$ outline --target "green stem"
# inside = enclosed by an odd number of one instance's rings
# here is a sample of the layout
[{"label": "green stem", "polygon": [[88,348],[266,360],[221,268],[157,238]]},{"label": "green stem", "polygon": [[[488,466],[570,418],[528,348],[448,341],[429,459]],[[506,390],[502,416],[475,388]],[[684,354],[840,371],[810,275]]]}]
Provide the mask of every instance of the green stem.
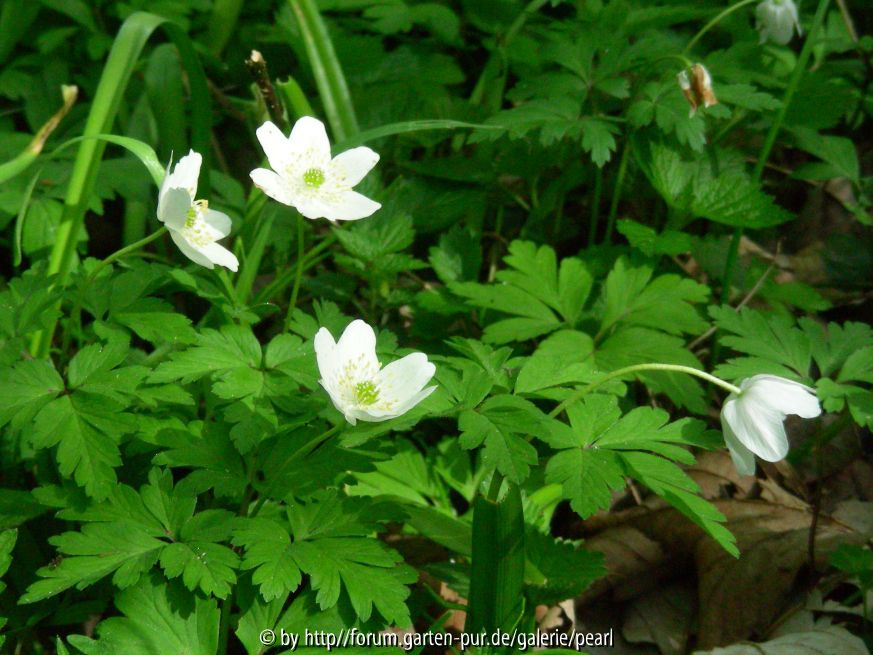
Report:
[{"label": "green stem", "polygon": [[599,220],[599,212],[602,194],[603,176],[603,170],[599,167],[595,169],[595,181],[593,193],[593,198],[591,204],[589,228],[588,243],[589,248],[594,246],[597,232],[597,224]]},{"label": "green stem", "polygon": [[741,8],[759,1],[760,0],[743,0],[736,4],[728,7],[718,14],[701,28],[698,32],[689,42],[682,53],[688,53],[694,45],[711,29],[727,16]]},{"label": "green stem", "polygon": [[605,375],[598,380],[575,392],[559,404],[549,413],[550,418],[558,415],[571,404],[589,393],[596,388],[611,380],[621,376],[642,371],[665,371],[680,372],[695,376],[717,385],[729,392],[738,395],[742,392],[740,388],[704,371],[683,365],[660,363],[644,363],[620,368]]},{"label": "green stem", "polygon": [[305,255],[305,244],[304,217],[298,213],[297,220],[297,256],[296,269],[289,306],[287,311],[285,323],[285,329],[287,330],[291,323],[293,318],[293,314],[296,307],[301,282],[304,269]]},{"label": "green stem", "polygon": [[314,116],[315,113],[300,86],[294,78],[289,76],[287,80],[277,82],[276,87],[278,90],[290,119],[292,114],[298,119],[304,116]]},{"label": "green stem", "polygon": [[[266,218],[258,222],[254,241],[244,260],[243,269],[237,281],[235,297],[243,304],[247,303],[253,286],[261,265],[262,259],[272,231],[273,215],[269,214]],[[260,204],[254,201],[253,205]],[[247,215],[246,220],[250,220]]]},{"label": "green stem", "polygon": [[[789,107],[801,79],[805,71],[815,43],[818,32],[824,20],[829,0],[820,0],[810,29],[789,81],[778,112],[766,136],[753,172],[754,181],[760,181],[775,142],[783,123]],[[734,275],[739,245],[743,232],[742,228],[737,228],[731,242],[722,282],[721,297],[722,304],[726,303],[729,297]]]},{"label": "green stem", "polygon": [[504,480],[504,476],[499,471],[495,470],[491,480],[486,498],[492,502],[498,502],[499,494]]},{"label": "green stem", "polygon": [[607,223],[606,235],[603,242],[609,246],[614,228],[617,212],[627,168],[628,156],[630,149],[630,142],[627,141],[623,149],[611,200]]}]

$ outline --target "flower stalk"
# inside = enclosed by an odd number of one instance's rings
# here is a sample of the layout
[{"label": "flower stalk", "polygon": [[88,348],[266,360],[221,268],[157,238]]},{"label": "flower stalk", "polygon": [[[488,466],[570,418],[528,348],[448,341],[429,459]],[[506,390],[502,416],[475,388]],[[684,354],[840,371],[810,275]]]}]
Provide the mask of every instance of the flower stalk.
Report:
[{"label": "flower stalk", "polygon": [[548,415],[553,418],[557,416],[567,407],[600,386],[613,379],[632,373],[636,373],[644,371],[668,371],[685,373],[703,379],[720,387],[731,393],[738,394],[742,392],[740,388],[704,371],[683,365],[663,363],[644,363],[621,368],[607,374],[572,394],[553,409]]}]

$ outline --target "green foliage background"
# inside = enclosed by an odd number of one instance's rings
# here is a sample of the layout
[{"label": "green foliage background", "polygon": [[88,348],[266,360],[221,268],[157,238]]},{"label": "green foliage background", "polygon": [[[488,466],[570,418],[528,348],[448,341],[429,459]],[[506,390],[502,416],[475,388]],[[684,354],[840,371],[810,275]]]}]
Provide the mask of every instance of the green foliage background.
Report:
[{"label": "green foliage background", "polygon": [[[837,6],[826,7],[814,31],[812,2],[800,6],[805,33],[816,32],[805,61],[800,37],[785,46],[759,43],[751,6],[729,13],[688,51],[690,39],[727,5],[715,2],[449,0],[159,1],[7,0],[0,10],[0,312],[0,606],[6,650],[18,653],[261,653],[260,630],[441,628],[453,606],[432,592],[434,579],[474,599],[472,508],[495,472],[522,495],[518,511],[500,510],[526,544],[515,602],[501,626],[533,629],[533,607],[572,598],[605,573],[602,555],[559,536],[562,504],[583,519],[609,507],[631,479],[675,508],[729,552],[739,554],[723,517],[685,472],[698,450],[724,447],[715,419],[722,392],[680,372],[647,371],[582,392],[612,370],[653,361],[708,369],[732,381],[767,372],[814,385],[826,411],[866,429],[873,428],[869,140],[872,41],[862,3],[848,3],[859,23],[852,34]],[[381,154],[380,165],[358,188],[384,205],[375,216],[345,225],[306,220],[251,188],[248,173],[262,158],[253,130],[269,117],[288,125],[305,113],[325,119],[338,151],[365,142]],[[346,427],[319,384],[311,338],[322,325],[337,336],[354,317],[375,325],[381,362],[419,349],[437,363],[437,391],[413,411],[392,421]],[[155,231],[156,183],[168,161],[193,147],[205,155],[199,194],[234,220],[230,246],[242,262],[237,276],[193,266],[166,237],[105,266],[99,261]],[[675,81],[684,57],[706,64],[720,103],[692,114]],[[76,84],[80,97],[37,153],[27,145],[59,108],[61,84]],[[284,116],[275,114],[244,63],[253,48],[263,53]],[[773,268],[800,270],[802,261],[783,258],[812,245],[820,263],[818,276],[778,276]],[[777,255],[732,261],[732,245],[743,234]],[[864,552],[846,551],[834,563],[870,582]],[[800,463],[833,435],[820,422],[793,460]],[[841,216],[836,228],[809,217],[809,205]],[[772,154],[760,148],[774,129],[779,133]]]}]

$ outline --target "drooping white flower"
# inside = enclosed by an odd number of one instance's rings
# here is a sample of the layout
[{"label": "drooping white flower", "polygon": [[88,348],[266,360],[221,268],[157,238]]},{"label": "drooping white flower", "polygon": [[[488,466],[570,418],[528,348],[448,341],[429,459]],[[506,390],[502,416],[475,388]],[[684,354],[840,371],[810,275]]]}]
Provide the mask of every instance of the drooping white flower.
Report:
[{"label": "drooping white flower", "polygon": [[280,202],[294,207],[304,216],[311,219],[326,218],[331,221],[344,220],[357,220],[372,215],[382,205],[352,190],[378,162],[380,156],[368,147],[356,147],[331,158],[329,142],[323,122],[311,117],[302,117],[295,124],[288,139],[271,121],[265,123],[255,131],[273,170],[259,168],[252,171],[250,175],[255,185],[267,195]]},{"label": "drooping white flower", "polygon": [[376,337],[372,327],[362,320],[355,320],[347,326],[337,343],[326,328],[322,327],[315,336],[314,344],[320,376],[320,383],[328,393],[334,405],[345,417],[350,424],[355,425],[357,420],[379,422],[402,415],[432,393],[436,386],[424,387],[435,373],[435,367],[423,352],[412,353],[382,368],[375,351]]},{"label": "drooping white flower", "polygon": [[719,103],[713,90],[711,77],[707,69],[701,63],[695,63],[689,69],[681,71],[676,77],[681,90],[691,108],[688,115],[693,116],[702,103],[707,108]]},{"label": "drooping white flower", "polygon": [[201,155],[193,150],[180,159],[171,174],[168,169],[159,193],[157,217],[168,229],[171,237],[182,252],[194,262],[210,269],[216,264],[227,268],[234,272],[238,270],[238,260],[231,252],[216,242],[230,233],[231,221],[227,215],[209,208],[207,200],[195,200],[197,182],[202,161]]},{"label": "drooping white flower", "polygon": [[740,394],[730,394],[724,404],[721,413],[721,423],[726,442],[738,472],[743,475],[753,475],[755,468],[755,454],[769,462],[779,461],[787,455],[789,446],[783,423],[789,413],[805,418],[813,418],[820,415],[821,408],[814,389],[793,381],[773,375],[756,375],[739,383]]},{"label": "drooping white flower", "polygon": [[802,34],[797,8],[793,0],[765,0],[756,8],[757,26],[760,33],[760,44],[770,41],[779,45],[785,45],[789,43],[796,29],[798,35]]}]

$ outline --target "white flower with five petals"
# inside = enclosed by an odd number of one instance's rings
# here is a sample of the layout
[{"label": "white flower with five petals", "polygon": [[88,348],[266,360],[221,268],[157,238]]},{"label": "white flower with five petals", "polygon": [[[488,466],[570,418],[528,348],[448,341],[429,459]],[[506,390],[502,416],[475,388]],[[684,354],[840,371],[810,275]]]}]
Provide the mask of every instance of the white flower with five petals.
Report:
[{"label": "white flower with five petals", "polygon": [[348,325],[337,343],[326,328],[322,327],[315,336],[314,344],[320,376],[320,383],[328,393],[334,405],[345,417],[350,424],[355,425],[357,420],[372,422],[384,421],[404,414],[432,393],[436,386],[425,387],[435,373],[435,367],[423,352],[412,353],[382,368],[375,351],[376,337],[372,327],[362,320],[356,320]]},{"label": "white flower with five petals", "polygon": [[255,185],[267,195],[282,203],[294,207],[308,219],[325,218],[332,221],[343,220],[356,220],[370,216],[382,205],[352,190],[379,161],[379,155],[367,147],[356,147],[331,158],[330,145],[323,122],[311,117],[302,117],[295,124],[289,137],[285,137],[273,122],[265,122],[256,132],[272,170],[261,168],[253,170],[250,175]]},{"label": "white flower with five petals", "polygon": [[171,173],[168,169],[160,190],[157,212],[158,219],[168,228],[171,238],[185,255],[194,262],[210,269],[217,265],[223,266],[234,272],[238,270],[238,260],[231,252],[216,242],[230,233],[231,221],[227,215],[209,208],[207,200],[195,200],[198,177],[203,157],[192,149],[188,154],[180,159]]},{"label": "white flower with five petals", "polygon": [[783,423],[788,413],[805,418],[813,418],[820,415],[821,408],[814,389],[802,384],[776,376],[763,374],[754,376],[739,383],[740,394],[732,393],[724,403],[721,413],[722,427],[726,442],[738,472],[743,475],[753,475],[755,470],[755,454],[767,461],[774,462],[782,459],[788,454],[789,446]]},{"label": "white flower with five petals", "polygon": [[800,26],[797,8],[793,0],[766,0],[756,7],[757,26],[760,33],[760,43],[770,41],[779,45],[785,45],[789,43],[795,31],[800,35],[802,31]]}]

